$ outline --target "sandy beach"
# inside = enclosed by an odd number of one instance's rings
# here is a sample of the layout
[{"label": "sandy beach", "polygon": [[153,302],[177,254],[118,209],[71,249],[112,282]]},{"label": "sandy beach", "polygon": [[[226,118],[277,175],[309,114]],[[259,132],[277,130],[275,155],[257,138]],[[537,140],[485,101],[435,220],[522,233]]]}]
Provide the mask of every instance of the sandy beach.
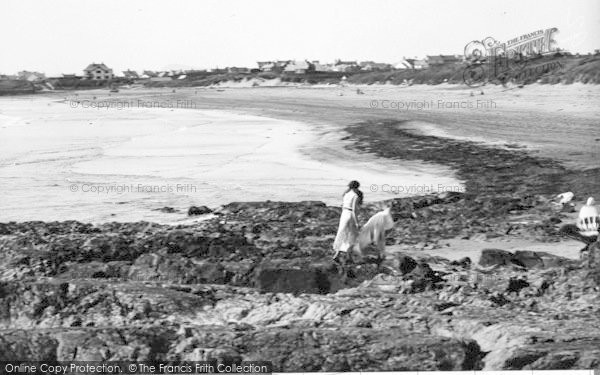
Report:
[{"label": "sandy beach", "polygon": [[[570,85],[529,85],[522,87],[485,86],[475,89],[459,85],[417,86],[401,86],[383,85],[336,87],[318,87],[302,86],[282,88],[262,88],[180,89],[174,94],[165,89],[162,95],[148,97],[190,98],[201,108],[208,107],[280,118],[299,119],[322,126],[329,124],[346,125],[364,120],[383,119],[393,119],[411,121],[425,132],[499,144],[513,144],[527,146],[544,156],[550,156],[575,166],[585,166],[597,157],[600,132],[595,121],[599,113],[597,104],[600,94],[598,86],[574,84]],[[356,94],[359,88],[363,94]]]},{"label": "sandy beach", "polygon": [[[124,96],[110,98],[103,92],[84,92],[72,94],[65,100],[56,94],[2,99],[0,175],[4,180],[2,220],[34,220],[42,214],[50,220],[116,221],[138,221],[175,222],[183,220],[179,215],[170,215],[157,210],[169,206],[184,213],[190,205],[201,204],[213,207],[233,201],[293,200],[319,200],[335,205],[348,179],[359,179],[367,186],[378,186],[369,195],[370,201],[435,192],[440,189],[465,190],[449,168],[415,161],[399,165],[387,160],[366,155],[357,158],[345,148],[338,132],[325,132],[314,124],[288,119],[276,119],[227,111],[192,108],[151,108],[155,104],[191,103],[169,97],[149,98],[133,90]],[[106,103],[125,104],[130,107],[92,108]]]}]

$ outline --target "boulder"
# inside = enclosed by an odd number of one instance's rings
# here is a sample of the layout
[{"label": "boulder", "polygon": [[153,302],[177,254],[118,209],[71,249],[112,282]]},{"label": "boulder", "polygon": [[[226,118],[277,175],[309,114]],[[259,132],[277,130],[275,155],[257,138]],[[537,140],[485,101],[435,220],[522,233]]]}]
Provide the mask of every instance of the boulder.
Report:
[{"label": "boulder", "polygon": [[407,274],[411,272],[416,268],[418,264],[413,258],[406,256],[400,256],[397,260],[397,266],[396,268],[403,274]]},{"label": "boulder", "polygon": [[508,285],[506,289],[507,294],[508,293],[512,293],[510,292],[518,293],[524,288],[528,287],[530,285],[529,282],[528,283],[526,279],[521,278],[511,277],[508,281]]},{"label": "boulder", "polygon": [[169,254],[151,253],[142,255],[138,257],[129,270],[128,279],[138,281],[151,281],[153,280],[184,284],[206,283],[217,284],[223,284],[228,281],[229,277],[223,266],[218,263],[206,261],[193,262],[188,258],[183,257],[178,254]]},{"label": "boulder", "polygon": [[509,265],[513,264],[512,260],[514,255],[508,251],[497,249],[483,249],[481,255],[479,262],[479,265],[486,267],[491,266],[502,266]]},{"label": "boulder", "polygon": [[412,281],[408,290],[407,288],[407,292],[412,293],[416,293],[421,292],[435,288],[437,284],[444,279],[436,272],[432,270],[430,266],[426,263],[420,262],[411,272],[403,277]]},{"label": "boulder", "polygon": [[523,251],[517,250],[513,256],[512,261],[517,264],[530,269],[533,268],[544,268],[544,262],[537,252],[533,251]]},{"label": "boulder", "polygon": [[192,216],[199,215],[207,214],[213,212],[211,209],[205,206],[191,206],[188,210],[188,216]]},{"label": "boulder", "polygon": [[537,256],[542,260],[543,264],[543,268],[564,267],[577,265],[578,261],[559,256],[545,252],[537,252]]},{"label": "boulder", "polygon": [[256,272],[254,282],[255,286],[262,292],[289,293],[299,294],[300,293],[327,294],[330,291],[331,285],[326,271],[322,268],[312,266],[297,268],[266,264],[259,266]]},{"label": "boulder", "polygon": [[468,268],[470,267],[472,262],[470,258],[468,257],[463,257],[463,258],[453,261],[450,262],[450,265],[455,266],[466,268]]}]

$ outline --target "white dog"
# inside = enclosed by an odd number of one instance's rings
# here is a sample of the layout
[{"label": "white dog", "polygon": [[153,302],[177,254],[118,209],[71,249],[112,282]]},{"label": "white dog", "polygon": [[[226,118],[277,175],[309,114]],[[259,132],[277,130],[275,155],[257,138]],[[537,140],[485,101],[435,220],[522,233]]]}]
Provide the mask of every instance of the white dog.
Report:
[{"label": "white dog", "polygon": [[386,230],[392,229],[394,225],[394,222],[390,212],[391,208],[389,207],[373,215],[362,227],[359,234],[358,245],[361,254],[370,244],[374,244],[377,248],[379,257],[383,257],[385,250],[385,234]]},{"label": "white dog", "polygon": [[570,192],[567,192],[559,194],[555,197],[556,204],[563,205],[569,203],[574,197],[574,193]]}]

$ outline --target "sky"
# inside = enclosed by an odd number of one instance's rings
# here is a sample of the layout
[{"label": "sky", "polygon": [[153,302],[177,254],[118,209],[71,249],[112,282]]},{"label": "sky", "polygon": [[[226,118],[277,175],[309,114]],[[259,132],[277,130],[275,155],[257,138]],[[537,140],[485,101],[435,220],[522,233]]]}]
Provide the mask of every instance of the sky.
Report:
[{"label": "sky", "polygon": [[305,59],[331,63],[336,59],[395,63],[406,57],[422,57],[435,54],[462,54],[465,44],[490,36],[504,41],[541,29],[556,27],[559,31],[554,38],[560,48],[574,52],[588,53],[600,48],[600,0],[535,1],[523,0],[482,1],[478,0],[409,0],[306,0],[302,1],[268,0],[105,0],[101,1],[77,0],[0,0],[0,73],[14,74],[22,70],[42,71],[49,75],[81,73],[88,64],[103,62],[118,73],[124,70],[160,70],[172,68],[210,68],[232,66],[256,67],[256,61],[279,59]]}]

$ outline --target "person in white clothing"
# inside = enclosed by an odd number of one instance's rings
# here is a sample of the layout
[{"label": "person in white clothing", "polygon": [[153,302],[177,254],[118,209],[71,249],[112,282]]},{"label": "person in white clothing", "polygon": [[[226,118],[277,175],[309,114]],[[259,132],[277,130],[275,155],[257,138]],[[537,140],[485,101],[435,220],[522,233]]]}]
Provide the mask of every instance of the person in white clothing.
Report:
[{"label": "person in white clothing", "polygon": [[359,226],[357,218],[358,210],[362,203],[363,199],[363,194],[359,189],[360,185],[358,181],[351,181],[346,191],[343,196],[342,210],[338,229],[336,237],[334,241],[333,248],[335,252],[333,259],[337,260],[341,252],[344,253],[350,262],[352,262],[352,253],[357,245],[359,233]]},{"label": "person in white clothing", "polygon": [[595,205],[595,201],[593,197],[589,197],[586,203],[580,210],[577,221],[577,226],[580,230],[584,236],[598,236],[598,231],[600,224],[600,215],[598,210]]},{"label": "person in white clothing", "polygon": [[575,224],[569,224],[563,225],[560,229],[561,234],[570,238],[583,242],[586,246],[580,251],[580,255],[583,260],[589,252],[589,248],[599,240],[600,219],[600,215],[593,198],[589,197],[585,205],[581,207],[578,217]]}]

